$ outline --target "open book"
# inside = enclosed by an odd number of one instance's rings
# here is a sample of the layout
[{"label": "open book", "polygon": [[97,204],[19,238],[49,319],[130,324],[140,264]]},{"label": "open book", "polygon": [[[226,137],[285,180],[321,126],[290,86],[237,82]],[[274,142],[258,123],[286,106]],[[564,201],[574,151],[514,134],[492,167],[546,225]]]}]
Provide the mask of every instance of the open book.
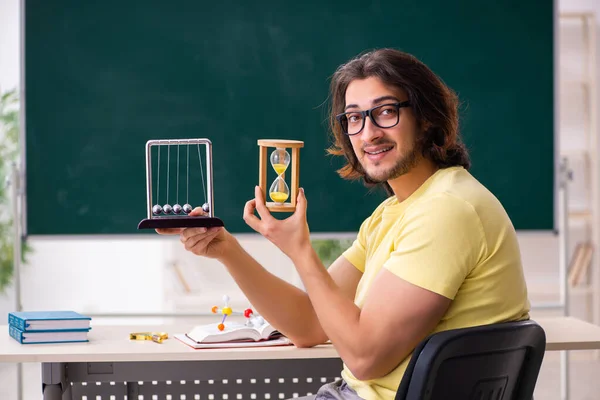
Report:
[{"label": "open book", "polygon": [[267,340],[283,336],[267,322],[263,322],[261,325],[255,326],[233,322],[228,322],[222,332],[218,328],[218,323],[197,326],[187,333],[187,336],[194,341],[200,343],[210,343],[234,341],[256,341]]},{"label": "open book", "polygon": [[250,325],[233,322],[228,322],[224,330],[220,331],[218,328],[218,323],[196,326],[187,333],[175,335],[175,337],[184,343],[194,348],[244,347],[272,346],[279,345],[287,345],[292,344],[290,340],[286,338],[269,324],[266,321],[259,325]]}]

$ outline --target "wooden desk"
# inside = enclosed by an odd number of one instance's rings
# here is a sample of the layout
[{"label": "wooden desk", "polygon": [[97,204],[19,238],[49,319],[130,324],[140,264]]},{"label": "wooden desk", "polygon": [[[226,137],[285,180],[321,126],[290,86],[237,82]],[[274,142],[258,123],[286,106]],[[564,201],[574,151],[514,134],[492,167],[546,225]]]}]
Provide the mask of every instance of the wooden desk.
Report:
[{"label": "wooden desk", "polygon": [[[278,347],[194,350],[171,336],[187,331],[190,326],[94,326],[89,334],[90,342],[81,344],[21,345],[8,336],[8,326],[2,325],[0,329],[6,333],[0,336],[0,362],[42,362],[42,379],[45,400],[63,400],[69,397],[71,391],[74,396],[107,399],[112,395],[116,398],[136,398],[139,394],[148,399],[157,394],[161,398],[170,393],[174,399],[185,395],[189,400],[199,393],[203,399],[211,393],[216,398],[223,398],[222,394],[228,394],[228,398],[235,399],[237,394],[271,393],[271,399],[277,399],[282,392],[285,398],[292,397],[293,393],[301,395],[314,392],[325,382],[338,378],[341,370],[341,360],[332,345],[323,345],[306,349],[299,349],[292,346]],[[534,319],[545,329],[548,351],[600,349],[600,327],[571,317]],[[167,331],[171,338],[160,344],[149,341],[129,341],[129,333],[142,331]],[[89,386],[86,382],[99,382]]]},{"label": "wooden desk", "polygon": [[546,332],[546,351],[569,350],[589,350],[600,349],[600,326],[594,325],[576,318],[570,317],[550,317],[546,318],[540,318],[534,319]]},{"label": "wooden desk", "polygon": [[[215,349],[194,349],[173,338],[173,334],[184,333],[190,329],[190,325],[156,326],[96,326],[92,325],[88,343],[77,343],[29,345],[22,345],[8,336],[8,329],[6,325],[0,326],[0,332],[7,332],[0,335],[0,362],[104,362],[109,361],[116,362],[175,361],[256,360],[338,358],[337,351],[330,345],[323,345],[310,348],[298,348],[291,346]],[[129,333],[146,331],[168,332],[170,338],[160,344],[149,341],[135,341],[129,340]]]},{"label": "wooden desk", "polygon": [[[2,325],[0,330],[6,333],[0,336],[0,362],[42,362],[43,400],[63,400],[75,398],[102,399],[137,399],[140,394],[146,399],[152,399],[154,395],[164,400],[168,394],[174,399],[193,399],[198,395],[205,399],[212,395],[217,399],[222,399],[225,394],[231,399],[236,399],[239,393],[245,398],[250,398],[253,393],[259,398],[265,398],[264,394],[269,393],[271,399],[290,398],[296,393],[300,396],[316,392],[323,383],[338,379],[342,368],[342,362],[331,345],[300,349],[293,346],[195,350],[174,338],[173,334],[186,332],[191,326],[93,326],[89,334],[90,343],[41,344],[21,345],[8,335],[8,326]],[[129,341],[129,333],[144,331],[168,332],[170,338],[160,344],[149,341]]]}]

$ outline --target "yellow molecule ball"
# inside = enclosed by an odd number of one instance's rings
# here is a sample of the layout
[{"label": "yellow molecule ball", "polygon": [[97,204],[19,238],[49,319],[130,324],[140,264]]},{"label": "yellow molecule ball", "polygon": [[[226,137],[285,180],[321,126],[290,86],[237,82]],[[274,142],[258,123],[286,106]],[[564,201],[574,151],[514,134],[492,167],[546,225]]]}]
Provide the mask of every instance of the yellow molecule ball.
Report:
[{"label": "yellow molecule ball", "polygon": [[222,312],[224,315],[228,315],[228,316],[232,314],[232,310],[231,307],[223,307]]}]

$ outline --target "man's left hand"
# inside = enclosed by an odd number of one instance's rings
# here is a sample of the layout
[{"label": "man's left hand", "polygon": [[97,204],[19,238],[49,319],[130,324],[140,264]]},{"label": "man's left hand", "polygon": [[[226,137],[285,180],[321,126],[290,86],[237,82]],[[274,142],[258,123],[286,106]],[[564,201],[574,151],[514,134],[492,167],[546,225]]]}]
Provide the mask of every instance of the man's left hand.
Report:
[{"label": "man's left hand", "polygon": [[[273,243],[293,261],[304,252],[311,247],[309,229],[306,218],[307,201],[302,188],[298,192],[295,212],[289,217],[283,220],[279,220],[273,217],[267,208],[260,187],[256,185],[255,190],[255,198],[247,202],[244,209],[243,219],[250,227]],[[260,218],[253,213],[256,210]]]}]

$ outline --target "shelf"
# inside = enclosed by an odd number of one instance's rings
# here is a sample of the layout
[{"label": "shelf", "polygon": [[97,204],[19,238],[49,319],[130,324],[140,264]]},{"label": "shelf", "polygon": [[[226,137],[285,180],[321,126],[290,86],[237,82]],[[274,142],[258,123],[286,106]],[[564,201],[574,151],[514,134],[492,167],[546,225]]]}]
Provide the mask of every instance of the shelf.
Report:
[{"label": "shelf", "polygon": [[592,216],[592,212],[590,211],[569,211],[567,215],[571,218],[583,219],[581,218],[591,218]]},{"label": "shelf", "polygon": [[569,290],[569,294],[572,295],[589,295],[593,294],[593,288],[590,284],[586,284],[584,285],[579,285],[574,287],[570,287]]},{"label": "shelf", "polygon": [[575,86],[577,86],[581,87],[585,89],[589,89],[591,82],[583,80],[570,80],[566,79],[568,80],[560,80],[560,84],[561,90]]}]

